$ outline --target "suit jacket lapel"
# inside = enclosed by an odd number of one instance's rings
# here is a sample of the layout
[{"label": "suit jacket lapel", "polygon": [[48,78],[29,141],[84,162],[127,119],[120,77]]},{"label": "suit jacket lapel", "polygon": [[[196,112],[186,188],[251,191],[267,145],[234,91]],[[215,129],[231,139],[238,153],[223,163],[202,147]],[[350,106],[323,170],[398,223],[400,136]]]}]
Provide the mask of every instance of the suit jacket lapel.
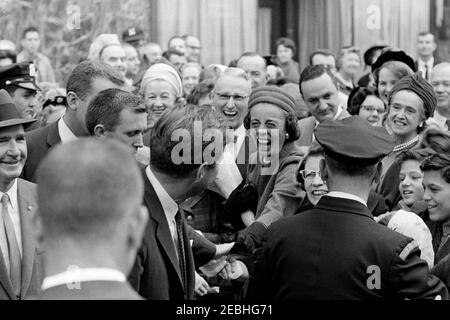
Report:
[{"label": "suit jacket lapel", "polygon": [[60,134],[59,136],[58,122],[60,121],[57,121],[49,125],[48,129],[47,140],[47,145],[48,143],[49,147],[53,147],[56,143],[57,144],[61,142]]},{"label": "suit jacket lapel", "polygon": [[15,300],[15,295],[10,278],[10,277],[7,271],[5,262],[2,254],[0,257],[0,284],[2,288],[3,286],[4,291],[7,293],[11,300]]},{"label": "suit jacket lapel", "polygon": [[155,229],[157,241],[159,242],[164,250],[164,252],[170,261],[179,278],[180,284],[182,284],[182,280],[180,268],[177,256],[175,250],[176,250],[163,209],[158,197],[146,174],[145,169],[143,171],[145,184],[145,188],[144,201],[147,207],[150,214],[151,219],[155,222]]},{"label": "suit jacket lapel", "polygon": [[22,276],[21,293],[24,297],[28,289],[32,275],[36,246],[36,240],[32,224],[32,215],[36,207],[36,201],[32,190],[20,179],[18,179],[18,201],[21,223],[22,245]]}]

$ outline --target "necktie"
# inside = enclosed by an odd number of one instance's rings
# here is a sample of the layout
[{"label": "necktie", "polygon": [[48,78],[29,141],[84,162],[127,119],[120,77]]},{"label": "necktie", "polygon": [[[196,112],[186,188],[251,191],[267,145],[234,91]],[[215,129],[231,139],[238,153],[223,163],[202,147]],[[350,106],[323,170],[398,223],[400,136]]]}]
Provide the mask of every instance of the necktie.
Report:
[{"label": "necktie", "polygon": [[185,298],[187,299],[187,278],[186,255],[186,249],[184,245],[184,230],[183,232],[184,215],[182,210],[179,206],[179,210],[175,217],[177,234],[177,246],[179,262],[184,291]]},{"label": "necktie", "polygon": [[4,193],[1,200],[2,204],[2,216],[4,227],[4,232],[5,232],[8,245],[9,262],[10,268],[10,277],[13,288],[15,293],[17,297],[20,297],[21,277],[21,259],[19,247],[16,237],[12,221],[10,217],[8,208],[9,198],[8,194]]},{"label": "necktie", "polygon": [[427,64],[425,64],[425,78],[428,82],[429,78],[429,69]]},{"label": "necktie", "polygon": [[448,119],[447,121],[446,119],[447,131],[450,131],[450,119]]}]

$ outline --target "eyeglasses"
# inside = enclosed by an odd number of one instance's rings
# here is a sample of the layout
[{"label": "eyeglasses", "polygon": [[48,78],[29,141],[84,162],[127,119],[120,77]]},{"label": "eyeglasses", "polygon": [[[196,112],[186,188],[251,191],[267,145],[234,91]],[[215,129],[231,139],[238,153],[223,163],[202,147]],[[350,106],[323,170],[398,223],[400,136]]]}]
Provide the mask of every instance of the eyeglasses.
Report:
[{"label": "eyeglasses", "polygon": [[309,170],[301,170],[300,173],[304,180],[313,180],[316,176],[321,177],[321,173],[319,169],[319,171]]},{"label": "eyeglasses", "polygon": [[376,110],[377,113],[380,114],[380,115],[385,113],[385,109],[378,109],[373,106],[368,105],[365,105],[361,106],[362,109],[370,113],[372,113]]},{"label": "eyeglasses", "polygon": [[244,102],[248,97],[249,96],[235,95],[222,94],[216,93],[217,97],[218,95],[219,100],[224,101],[229,101],[232,97],[233,99],[233,101],[240,102]]}]

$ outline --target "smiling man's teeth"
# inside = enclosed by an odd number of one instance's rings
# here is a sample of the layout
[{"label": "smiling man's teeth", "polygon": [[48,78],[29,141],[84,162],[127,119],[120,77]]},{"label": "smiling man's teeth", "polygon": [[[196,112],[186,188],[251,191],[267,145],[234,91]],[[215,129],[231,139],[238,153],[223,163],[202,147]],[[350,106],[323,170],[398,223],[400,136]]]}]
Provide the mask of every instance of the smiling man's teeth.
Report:
[{"label": "smiling man's teeth", "polygon": [[312,191],[312,194],[316,196],[321,196],[329,192],[322,190],[314,190],[316,191]]},{"label": "smiling man's teeth", "polygon": [[399,121],[394,121],[395,124],[399,126],[406,126],[406,123]]},{"label": "smiling man's teeth", "polygon": [[412,191],[406,190],[402,193],[408,195],[414,193]]},{"label": "smiling man's teeth", "polygon": [[235,111],[223,111],[223,113],[227,116],[234,116],[238,113]]}]

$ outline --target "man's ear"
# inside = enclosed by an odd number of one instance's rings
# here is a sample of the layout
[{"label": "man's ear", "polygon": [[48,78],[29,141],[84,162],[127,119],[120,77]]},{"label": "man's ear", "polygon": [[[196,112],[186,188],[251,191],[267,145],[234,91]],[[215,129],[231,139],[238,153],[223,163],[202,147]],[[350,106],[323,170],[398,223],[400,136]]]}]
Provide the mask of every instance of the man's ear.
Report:
[{"label": "man's ear", "polygon": [[76,93],[72,91],[69,91],[67,94],[67,104],[70,109],[75,111],[77,108],[78,100],[80,100]]},{"label": "man's ear", "polygon": [[328,171],[325,159],[321,159],[319,165],[322,180],[326,182],[328,178]]},{"label": "man's ear", "polygon": [[202,180],[206,174],[208,169],[209,164],[205,162],[200,165],[201,166],[197,169],[196,176],[196,177],[195,181],[197,182]]},{"label": "man's ear", "polygon": [[131,246],[137,250],[141,246],[147,224],[149,218],[149,214],[146,206],[140,205],[133,213],[130,218],[128,226],[129,230],[129,239]]},{"label": "man's ear", "polygon": [[106,136],[106,130],[103,124],[97,124],[94,128],[94,136],[102,138],[105,138]]}]

